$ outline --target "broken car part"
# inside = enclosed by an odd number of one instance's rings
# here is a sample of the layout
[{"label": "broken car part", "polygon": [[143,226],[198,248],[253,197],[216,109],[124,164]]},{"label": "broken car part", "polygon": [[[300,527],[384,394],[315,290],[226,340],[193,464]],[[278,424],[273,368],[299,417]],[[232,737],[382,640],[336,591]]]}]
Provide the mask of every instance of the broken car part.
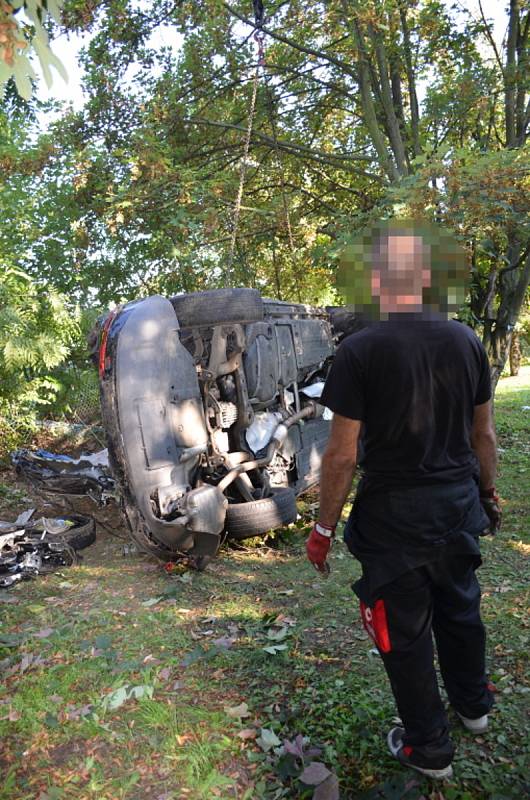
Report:
[{"label": "broken car part", "polygon": [[20,449],[11,454],[11,459],[18,474],[25,478],[33,487],[50,493],[89,496],[101,505],[114,496],[115,490],[115,482],[110,471],[108,461],[108,453],[106,449],[94,454],[85,454],[78,458],[54,453],[41,449],[34,451]]},{"label": "broken car part", "polygon": [[[76,551],[88,546],[95,540],[95,524],[93,519],[79,515],[71,515],[59,518],[42,518],[30,522],[33,511],[32,509],[18,517],[14,524],[0,521],[0,588],[8,588],[21,580],[33,578],[40,574],[52,572],[65,566],[70,566],[77,561]],[[21,520],[25,523],[25,527],[18,527]]]}]

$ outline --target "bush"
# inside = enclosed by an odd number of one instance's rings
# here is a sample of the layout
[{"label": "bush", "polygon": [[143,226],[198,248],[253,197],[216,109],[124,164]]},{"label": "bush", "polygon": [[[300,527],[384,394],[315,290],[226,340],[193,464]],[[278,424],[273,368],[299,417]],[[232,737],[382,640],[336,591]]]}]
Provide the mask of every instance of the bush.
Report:
[{"label": "bush", "polygon": [[69,308],[67,299],[53,288],[36,284],[26,273],[11,267],[0,271],[0,418],[4,420],[1,427],[6,430],[24,431],[31,427],[40,408],[51,405],[60,389],[60,384],[53,371],[65,361],[80,331],[79,314]]}]

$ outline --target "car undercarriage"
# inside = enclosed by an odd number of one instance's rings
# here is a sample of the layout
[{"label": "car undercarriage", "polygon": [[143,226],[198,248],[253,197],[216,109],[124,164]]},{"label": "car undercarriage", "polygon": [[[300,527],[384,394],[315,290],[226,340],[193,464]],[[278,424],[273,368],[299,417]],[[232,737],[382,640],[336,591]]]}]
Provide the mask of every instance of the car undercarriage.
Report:
[{"label": "car undercarriage", "polygon": [[318,401],[336,345],[337,333],[327,310],[263,298],[254,289],[223,289],[167,298],[155,296],[135,301],[111,312],[101,325],[98,354],[103,422],[107,432],[111,468],[119,487],[131,534],[140,547],[167,561],[184,554],[198,559],[214,555],[224,534],[238,539],[258,535],[296,520],[296,496],[319,481],[321,457],[329,434],[329,414]]}]

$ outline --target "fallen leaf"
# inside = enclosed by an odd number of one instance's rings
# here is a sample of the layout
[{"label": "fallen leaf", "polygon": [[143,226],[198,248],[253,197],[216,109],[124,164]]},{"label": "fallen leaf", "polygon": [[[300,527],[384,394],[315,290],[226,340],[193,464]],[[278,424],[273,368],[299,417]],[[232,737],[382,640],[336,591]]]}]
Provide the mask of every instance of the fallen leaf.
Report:
[{"label": "fallen leaf", "polygon": [[106,634],[102,634],[95,637],[95,647],[102,650],[106,650],[110,648],[112,644],[112,640],[110,636]]},{"label": "fallen leaf", "polygon": [[327,779],[317,786],[313,794],[312,800],[339,800],[340,796],[339,789],[339,782],[337,777],[335,774],[331,774]]},{"label": "fallen leaf", "polygon": [[331,772],[322,762],[311,762],[303,771],[299,777],[302,782],[310,786],[317,786],[330,777]]},{"label": "fallen leaf", "polygon": [[110,693],[104,696],[102,705],[109,710],[114,710],[119,708],[126,702],[128,694],[127,690],[127,686],[122,686]]},{"label": "fallen leaf", "polygon": [[146,607],[150,607],[155,605],[160,602],[163,598],[161,596],[157,597],[149,598],[149,599],[142,602],[142,606]]},{"label": "fallen leaf", "polygon": [[199,645],[193,650],[185,655],[183,659],[181,660],[180,665],[186,667],[191,665],[200,660],[209,660],[219,654],[219,648],[213,646],[206,649]]},{"label": "fallen leaf", "polygon": [[28,653],[23,656],[22,660],[18,666],[18,670],[22,673],[26,671],[30,666],[36,666],[44,664],[44,659],[39,656],[36,656],[32,653]]},{"label": "fallen leaf", "polygon": [[241,718],[246,717],[251,715],[248,709],[248,705],[244,702],[239,705],[232,707],[225,707],[223,709],[228,716],[235,718]]},{"label": "fallen leaf", "polygon": [[287,645],[283,644],[278,644],[280,645],[273,645],[266,647],[263,648],[264,651],[270,654],[275,655],[277,652],[282,651],[287,649]]},{"label": "fallen leaf", "polygon": [[285,626],[278,629],[270,628],[267,632],[267,637],[274,641],[281,641],[289,635],[289,630]]},{"label": "fallen leaf", "polygon": [[138,685],[132,687],[129,693],[128,698],[140,699],[141,697],[146,696],[150,698],[153,696],[154,691],[154,687],[151,685]]},{"label": "fallen leaf", "polygon": [[238,639],[231,637],[220,637],[212,640],[212,644],[217,647],[221,649],[229,649]]},{"label": "fallen leaf", "polygon": [[243,740],[256,739],[257,735],[257,731],[252,728],[247,728],[249,729],[244,729],[238,732],[237,736]]},{"label": "fallen leaf", "polygon": [[90,703],[79,707],[76,707],[71,705],[67,706],[65,710],[68,720],[76,721],[83,717],[90,715],[92,713],[93,707]]},{"label": "fallen leaf", "polygon": [[273,730],[269,729],[265,729],[261,728],[260,735],[257,739],[257,743],[264,752],[268,752],[272,749],[281,745],[281,741],[274,732]]},{"label": "fallen leaf", "polygon": [[170,667],[166,667],[161,670],[160,670],[158,674],[158,678],[165,681],[169,679],[171,673],[171,669]]},{"label": "fallen leaf", "polygon": [[300,758],[303,759],[304,755],[303,744],[304,746],[304,741],[302,735],[298,734],[294,740],[295,741],[284,740],[284,750],[285,752]]},{"label": "fallen leaf", "polygon": [[21,718],[21,714],[17,711],[15,709],[11,709],[8,714],[7,719],[11,722],[17,721]]},{"label": "fallen leaf", "polygon": [[47,638],[55,632],[54,628],[49,627],[39,630],[32,635],[36,638]]},{"label": "fallen leaf", "polygon": [[280,624],[285,625],[292,626],[296,625],[297,620],[295,618],[281,614],[279,614],[276,620],[276,624]]}]

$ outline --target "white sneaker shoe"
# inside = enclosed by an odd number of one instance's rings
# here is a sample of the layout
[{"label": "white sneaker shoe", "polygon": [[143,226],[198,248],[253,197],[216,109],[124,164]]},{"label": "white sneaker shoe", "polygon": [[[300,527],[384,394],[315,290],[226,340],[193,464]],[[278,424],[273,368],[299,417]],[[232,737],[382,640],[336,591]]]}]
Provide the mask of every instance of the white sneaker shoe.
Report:
[{"label": "white sneaker shoe", "polygon": [[475,719],[466,718],[458,712],[456,712],[458,716],[467,730],[474,734],[478,734],[485,733],[488,729],[488,716],[487,714]]}]

